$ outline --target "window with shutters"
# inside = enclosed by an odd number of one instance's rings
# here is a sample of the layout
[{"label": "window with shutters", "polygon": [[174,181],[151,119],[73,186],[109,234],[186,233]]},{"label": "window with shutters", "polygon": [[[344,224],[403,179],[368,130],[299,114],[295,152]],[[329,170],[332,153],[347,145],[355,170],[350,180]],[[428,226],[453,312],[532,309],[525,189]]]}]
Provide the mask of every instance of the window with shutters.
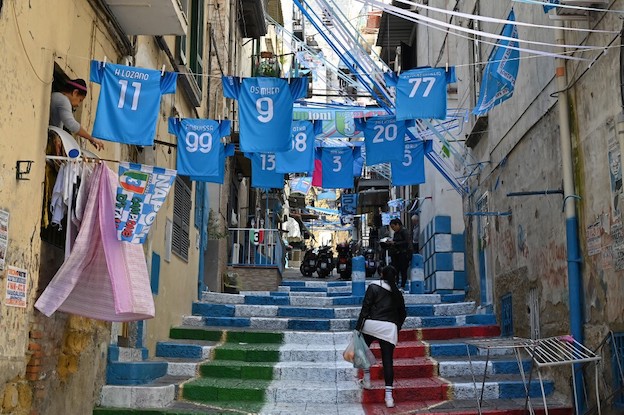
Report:
[{"label": "window with shutters", "polygon": [[187,177],[177,176],[175,181],[174,194],[174,205],[172,237],[171,247],[173,253],[186,261],[188,260],[188,252],[190,244],[189,234],[192,203],[191,202],[191,180]]}]

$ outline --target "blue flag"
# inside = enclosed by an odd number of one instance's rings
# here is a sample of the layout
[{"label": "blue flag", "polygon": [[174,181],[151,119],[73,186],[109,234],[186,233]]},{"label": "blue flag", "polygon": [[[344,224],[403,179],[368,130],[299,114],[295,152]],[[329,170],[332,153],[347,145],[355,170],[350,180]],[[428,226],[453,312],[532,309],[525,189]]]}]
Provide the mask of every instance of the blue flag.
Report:
[{"label": "blue flag", "polygon": [[[496,47],[493,49],[483,73],[483,77],[478,102],[473,111],[474,115],[484,115],[494,107],[512,96],[519,68],[519,51],[508,47],[518,47],[518,41],[499,40]],[[518,39],[518,34],[516,24],[506,24],[501,34],[503,36]],[[515,15],[512,8],[507,20],[511,21],[515,21]]]}]

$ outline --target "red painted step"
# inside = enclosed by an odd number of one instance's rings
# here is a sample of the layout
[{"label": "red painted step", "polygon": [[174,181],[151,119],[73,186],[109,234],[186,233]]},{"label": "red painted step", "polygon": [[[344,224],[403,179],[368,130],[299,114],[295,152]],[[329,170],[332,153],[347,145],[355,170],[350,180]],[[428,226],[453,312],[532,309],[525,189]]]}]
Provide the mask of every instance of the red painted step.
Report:
[{"label": "red painted step", "polygon": [[447,340],[463,338],[484,337],[495,337],[500,336],[500,328],[496,325],[485,325],[481,326],[457,327],[424,328],[412,329],[404,329],[399,332],[399,342],[407,341],[430,340]]},{"label": "red painted step", "polygon": [[[396,402],[413,402],[436,401],[442,401],[447,399],[449,384],[437,378],[418,378],[414,379],[395,379],[393,396]],[[372,380],[372,389],[367,390],[363,390],[362,404],[373,403],[384,403],[385,386],[383,380]]]},{"label": "red painted step", "polygon": [[[429,402],[421,402],[417,403],[413,402],[405,403],[401,403],[397,402],[395,408],[386,408],[384,403],[364,404],[363,408],[366,415],[415,414],[438,415],[478,415],[479,413],[475,402],[474,409],[444,409],[438,410],[435,408],[443,402],[431,401]],[[484,409],[481,410],[483,415],[525,415],[528,413],[524,408],[512,409],[508,408],[492,409]],[[548,407],[548,415],[574,415],[573,408],[562,407]],[[545,415],[545,410],[537,408],[535,410],[536,415]]]},{"label": "red painted step", "polygon": [[[400,341],[396,347],[394,353],[394,358],[397,359],[402,358],[406,358],[423,357],[427,355],[428,346],[420,341]],[[375,341],[371,345],[371,350],[377,359],[380,361],[381,357],[381,352],[380,348],[379,343]]]},{"label": "red painted step", "polygon": [[[423,378],[427,377],[430,378],[438,375],[437,363],[431,359],[426,357],[418,357],[414,358],[394,358],[394,373],[395,379]],[[370,370],[372,380],[383,380],[383,368],[379,360]]]}]

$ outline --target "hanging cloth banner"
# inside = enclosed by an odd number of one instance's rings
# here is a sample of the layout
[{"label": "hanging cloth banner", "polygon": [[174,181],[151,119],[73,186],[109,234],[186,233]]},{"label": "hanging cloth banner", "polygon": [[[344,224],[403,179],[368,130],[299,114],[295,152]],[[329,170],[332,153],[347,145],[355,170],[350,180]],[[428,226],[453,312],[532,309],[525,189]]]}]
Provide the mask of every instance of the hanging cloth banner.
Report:
[{"label": "hanging cloth banner", "polygon": [[104,164],[99,164],[95,169],[90,180],[88,198],[80,228],[71,253],[37,301],[35,307],[48,317],[56,311],[60,311],[99,320],[121,322],[143,320],[154,317],[155,313],[148,272],[142,245],[118,242],[113,225],[113,195],[116,177],[114,172]]},{"label": "hanging cloth banner", "polygon": [[146,237],[159,209],[163,205],[167,195],[176,176],[176,170],[132,163],[122,162],[119,166],[119,173],[118,184],[115,202],[115,222],[118,240],[141,244],[145,242]]}]

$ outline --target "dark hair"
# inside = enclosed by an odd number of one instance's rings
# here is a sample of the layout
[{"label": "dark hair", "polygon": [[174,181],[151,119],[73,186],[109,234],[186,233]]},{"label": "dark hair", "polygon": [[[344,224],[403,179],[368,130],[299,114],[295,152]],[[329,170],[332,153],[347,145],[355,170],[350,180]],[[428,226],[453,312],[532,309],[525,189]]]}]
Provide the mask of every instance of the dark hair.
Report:
[{"label": "dark hair", "polygon": [[396,218],[395,218],[390,221],[390,225],[396,225],[403,226],[402,221],[400,219]]},{"label": "dark hair", "polygon": [[393,296],[396,298],[400,296],[401,294],[398,289],[396,282],[396,278],[398,273],[396,269],[391,265],[386,265],[382,270],[381,275],[381,279],[389,284],[391,288]]},{"label": "dark hair", "polygon": [[86,96],[88,91],[85,80],[80,78],[75,79],[66,79],[63,83],[59,88],[60,92],[72,92],[77,89],[79,95]]}]

